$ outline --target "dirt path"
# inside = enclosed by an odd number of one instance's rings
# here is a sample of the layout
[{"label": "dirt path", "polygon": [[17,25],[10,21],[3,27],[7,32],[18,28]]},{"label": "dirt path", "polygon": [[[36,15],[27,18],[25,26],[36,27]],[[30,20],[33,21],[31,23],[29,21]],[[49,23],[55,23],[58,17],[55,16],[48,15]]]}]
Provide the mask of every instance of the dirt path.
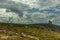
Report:
[{"label": "dirt path", "polygon": [[23,36],[26,37],[32,38],[36,40],[39,40],[39,38],[34,36],[29,35],[22,33]]}]

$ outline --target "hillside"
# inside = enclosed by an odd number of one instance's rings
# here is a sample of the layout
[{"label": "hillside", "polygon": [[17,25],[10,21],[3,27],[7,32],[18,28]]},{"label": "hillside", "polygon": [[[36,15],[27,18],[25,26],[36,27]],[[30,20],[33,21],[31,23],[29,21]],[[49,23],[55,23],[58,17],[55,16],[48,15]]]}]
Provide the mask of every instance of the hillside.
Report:
[{"label": "hillside", "polygon": [[14,24],[4,23],[0,23],[0,40],[60,40],[60,35],[59,26],[51,24],[52,25],[48,24]]}]

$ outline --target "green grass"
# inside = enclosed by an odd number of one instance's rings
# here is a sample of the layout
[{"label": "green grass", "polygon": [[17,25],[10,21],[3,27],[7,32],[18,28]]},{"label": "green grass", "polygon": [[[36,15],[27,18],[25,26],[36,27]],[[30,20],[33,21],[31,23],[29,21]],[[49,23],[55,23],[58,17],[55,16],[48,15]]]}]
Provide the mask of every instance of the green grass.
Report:
[{"label": "green grass", "polygon": [[[53,31],[49,29],[45,28],[41,28],[40,25],[38,28],[36,25],[20,25],[12,24],[11,26],[8,24],[0,24],[0,28],[1,30],[5,29],[6,30],[10,30],[14,32],[16,32],[20,35],[17,36],[21,37],[21,35],[22,37],[21,39],[19,38],[13,40],[35,40],[37,39],[27,37],[29,35],[35,37],[36,37],[40,40],[60,40],[60,32]],[[22,36],[21,32],[22,33],[26,33],[24,34],[28,35],[24,37],[24,36]],[[27,28],[25,27],[27,26]],[[4,39],[3,38],[3,40],[4,40]],[[9,40],[9,39],[8,38],[8,40]]]}]

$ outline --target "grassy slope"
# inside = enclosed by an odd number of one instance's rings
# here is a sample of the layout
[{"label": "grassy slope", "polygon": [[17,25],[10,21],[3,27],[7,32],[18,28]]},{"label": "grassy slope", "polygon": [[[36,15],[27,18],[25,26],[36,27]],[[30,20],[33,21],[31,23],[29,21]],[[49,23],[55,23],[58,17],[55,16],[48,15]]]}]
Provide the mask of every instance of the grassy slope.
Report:
[{"label": "grassy slope", "polygon": [[[9,30],[14,31],[12,32],[17,32],[19,36],[19,37],[23,37],[21,38],[16,39],[17,40],[38,40],[38,39],[40,40],[60,40],[60,32],[53,31],[47,28],[42,28],[43,26],[30,25],[23,25],[11,24],[0,24],[0,30],[4,30],[3,29],[8,31]],[[38,38],[36,39],[28,37],[29,34],[30,36]],[[20,33],[23,33],[27,35],[27,36],[24,36]],[[9,40],[9,39],[8,38],[8,40]],[[14,39],[14,40],[15,40],[15,39]]]}]

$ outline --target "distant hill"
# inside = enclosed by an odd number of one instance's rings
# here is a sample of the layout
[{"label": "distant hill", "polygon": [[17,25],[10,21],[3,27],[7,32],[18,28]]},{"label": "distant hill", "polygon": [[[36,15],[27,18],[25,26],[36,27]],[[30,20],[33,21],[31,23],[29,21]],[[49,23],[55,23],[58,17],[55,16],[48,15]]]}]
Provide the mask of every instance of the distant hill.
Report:
[{"label": "distant hill", "polygon": [[41,28],[46,28],[51,30],[54,31],[60,32],[60,26],[53,24],[44,23],[38,24],[19,24],[7,23],[0,23],[0,26],[7,26],[8,25],[10,27],[18,27],[16,26],[22,27],[26,26],[31,27],[36,26],[34,27]]}]

